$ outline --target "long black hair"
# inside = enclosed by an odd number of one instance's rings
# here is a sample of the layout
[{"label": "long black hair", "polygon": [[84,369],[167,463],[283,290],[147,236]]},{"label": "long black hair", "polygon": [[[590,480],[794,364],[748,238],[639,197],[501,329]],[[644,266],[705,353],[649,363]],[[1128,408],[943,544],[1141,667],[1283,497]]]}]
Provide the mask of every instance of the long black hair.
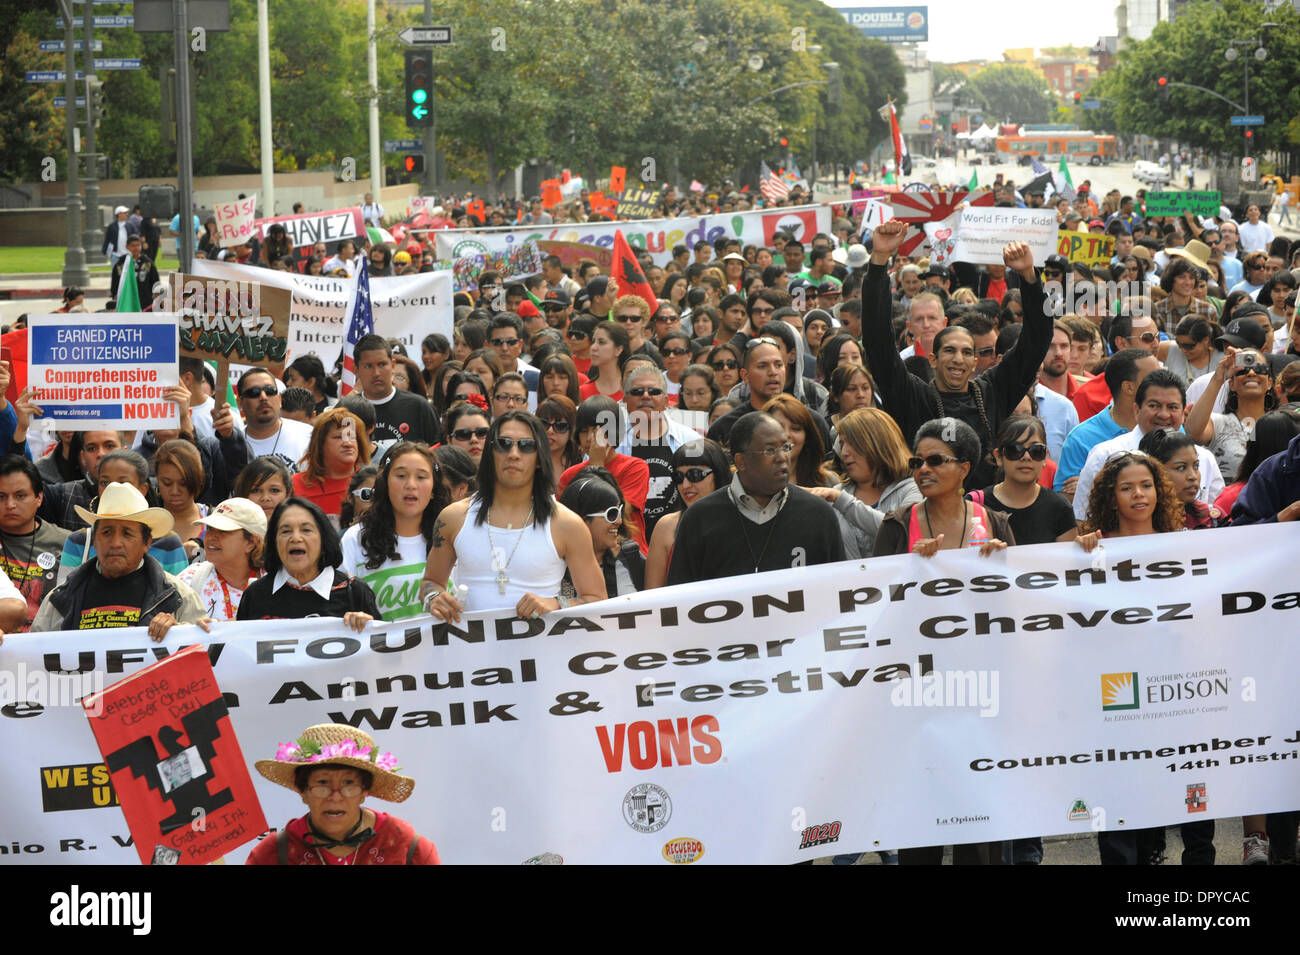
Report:
[{"label": "long black hair", "polygon": [[479,464],[477,498],[481,502],[475,521],[476,526],[484,524],[494,500],[496,479],[495,462],[496,440],[503,426],[508,423],[517,422],[524,424],[537,444],[536,463],[533,479],[532,497],[534,525],[539,527],[550,520],[555,512],[554,486],[555,478],[546,432],[540,420],[531,413],[511,410],[492,421]]},{"label": "long black hair", "polygon": [[432,495],[421,517],[421,532],[427,549],[432,547],[434,523],[443,508],[449,503],[450,495],[441,478],[441,468],[435,455],[426,445],[404,440],[390,448],[385,455],[385,461],[375,480],[371,507],[360,518],[360,543],[366,559],[365,566],[371,570],[377,569],[387,560],[400,558],[397,546],[396,517],[388,489],[389,475],[396,461],[407,454],[417,454],[431,466],[433,477]]}]

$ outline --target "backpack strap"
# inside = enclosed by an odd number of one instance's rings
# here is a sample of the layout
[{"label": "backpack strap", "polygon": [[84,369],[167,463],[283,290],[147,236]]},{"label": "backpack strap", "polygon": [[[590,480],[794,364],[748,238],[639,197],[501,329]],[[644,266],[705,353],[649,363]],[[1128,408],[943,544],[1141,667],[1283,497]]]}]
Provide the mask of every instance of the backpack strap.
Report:
[{"label": "backpack strap", "polygon": [[420,837],[417,833],[411,840],[406,857],[405,865],[412,865],[419,845]]},{"label": "backpack strap", "polygon": [[279,830],[276,837],[277,845],[277,865],[288,865],[288,834],[287,827]]}]

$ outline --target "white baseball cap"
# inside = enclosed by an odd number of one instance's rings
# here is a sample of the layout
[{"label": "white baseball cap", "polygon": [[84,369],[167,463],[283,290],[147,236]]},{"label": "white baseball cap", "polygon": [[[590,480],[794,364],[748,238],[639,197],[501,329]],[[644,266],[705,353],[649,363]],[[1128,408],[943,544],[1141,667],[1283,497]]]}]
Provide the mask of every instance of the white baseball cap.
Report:
[{"label": "white baseball cap", "polygon": [[114,210],[114,215],[129,213],[129,209],[125,206],[118,205]]},{"label": "white baseball cap", "polygon": [[267,531],[267,521],[265,513],[261,507],[246,498],[233,497],[222,502],[199,522],[222,531],[243,530],[256,536],[264,538]]}]

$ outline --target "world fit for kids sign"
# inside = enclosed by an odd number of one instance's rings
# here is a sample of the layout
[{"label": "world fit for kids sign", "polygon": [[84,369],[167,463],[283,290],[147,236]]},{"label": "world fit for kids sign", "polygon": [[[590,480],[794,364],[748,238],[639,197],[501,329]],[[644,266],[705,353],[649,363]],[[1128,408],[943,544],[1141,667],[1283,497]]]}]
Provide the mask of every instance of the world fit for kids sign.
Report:
[{"label": "world fit for kids sign", "polygon": [[178,315],[170,313],[103,316],[84,314],[30,315],[28,343],[29,381],[38,405],[62,430],[139,429],[176,428],[179,421],[175,404],[163,398],[168,388],[178,384]]}]

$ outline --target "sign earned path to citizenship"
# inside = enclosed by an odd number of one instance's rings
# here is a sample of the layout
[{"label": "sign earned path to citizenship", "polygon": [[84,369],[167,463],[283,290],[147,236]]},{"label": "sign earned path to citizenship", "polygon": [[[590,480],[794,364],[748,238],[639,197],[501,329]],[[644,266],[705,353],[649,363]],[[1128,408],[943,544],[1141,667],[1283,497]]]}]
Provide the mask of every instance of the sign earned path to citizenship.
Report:
[{"label": "sign earned path to citizenship", "polygon": [[174,428],[178,426],[177,405],[163,398],[168,388],[178,384],[178,316],[174,313],[146,314],[117,314],[110,326],[97,316],[81,314],[30,315],[29,320],[28,358],[30,383],[45,416],[54,419],[60,429],[73,430]]},{"label": "sign earned path to citizenship", "polygon": [[889,43],[912,43],[928,41],[928,6],[884,6],[880,7],[866,7],[836,8],[848,23],[862,31],[866,37]]}]

